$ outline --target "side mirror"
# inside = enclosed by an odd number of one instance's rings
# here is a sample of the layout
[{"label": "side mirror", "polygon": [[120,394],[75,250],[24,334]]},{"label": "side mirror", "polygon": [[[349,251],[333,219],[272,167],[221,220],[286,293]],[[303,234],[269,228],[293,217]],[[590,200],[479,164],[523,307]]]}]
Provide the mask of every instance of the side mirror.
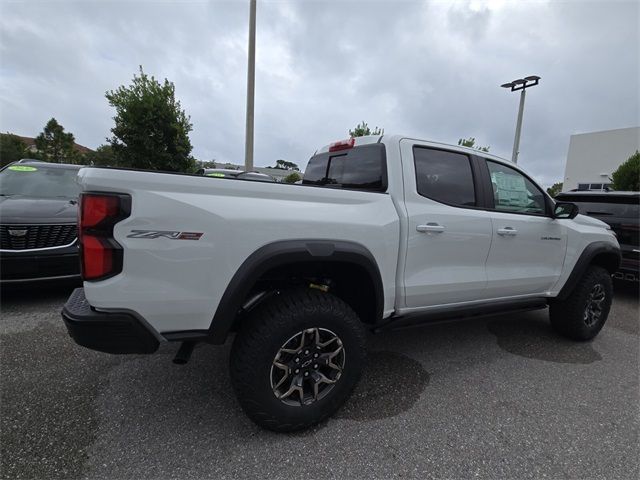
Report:
[{"label": "side mirror", "polygon": [[560,219],[573,219],[578,215],[579,211],[578,207],[574,204],[569,202],[556,202],[553,213],[553,218]]}]

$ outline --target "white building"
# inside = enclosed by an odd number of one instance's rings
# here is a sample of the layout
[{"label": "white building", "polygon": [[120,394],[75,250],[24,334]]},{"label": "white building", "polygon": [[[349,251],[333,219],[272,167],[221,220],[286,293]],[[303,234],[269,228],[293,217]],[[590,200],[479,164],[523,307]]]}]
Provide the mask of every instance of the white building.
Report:
[{"label": "white building", "polygon": [[611,174],[637,150],[640,150],[640,127],[618,129],[580,134],[571,136],[563,184],[563,191],[569,191],[574,189],[587,190],[601,190],[611,183]]}]

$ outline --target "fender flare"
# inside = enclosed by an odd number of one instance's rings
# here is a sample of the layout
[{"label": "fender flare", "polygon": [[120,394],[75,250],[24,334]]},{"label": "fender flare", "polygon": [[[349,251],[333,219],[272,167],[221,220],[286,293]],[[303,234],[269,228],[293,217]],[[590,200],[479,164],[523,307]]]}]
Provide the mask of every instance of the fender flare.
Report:
[{"label": "fender flare", "polygon": [[362,267],[370,276],[375,292],[376,304],[375,308],[376,318],[381,319],[383,314],[384,298],[382,278],[375,258],[367,248],[355,242],[343,241],[304,239],[296,240],[279,241],[265,245],[252,253],[242,264],[231,279],[219,303],[209,329],[207,336],[211,342],[217,344],[224,343],[230,330],[243,303],[258,279],[270,269],[289,264],[297,264],[315,262],[340,263],[350,263]]},{"label": "fender flare", "polygon": [[603,255],[606,260],[606,264],[600,265],[605,268],[612,274],[616,271],[621,261],[621,253],[619,248],[609,242],[599,241],[588,244],[583,251],[574,266],[572,271],[564,285],[556,298],[560,300],[564,300],[568,297],[593,261],[598,255]]}]

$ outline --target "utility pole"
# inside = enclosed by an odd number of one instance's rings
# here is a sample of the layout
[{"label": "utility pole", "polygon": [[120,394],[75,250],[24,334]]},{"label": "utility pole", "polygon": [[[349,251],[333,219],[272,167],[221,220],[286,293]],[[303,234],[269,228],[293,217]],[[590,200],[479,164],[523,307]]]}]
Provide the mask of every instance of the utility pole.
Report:
[{"label": "utility pole", "polygon": [[249,33],[248,56],[247,87],[246,112],[245,150],[245,171],[253,171],[254,132],[254,107],[255,85],[255,48],[256,26],[256,0],[250,0]]},{"label": "utility pole", "polygon": [[512,154],[512,162],[517,164],[523,117],[525,98],[525,89],[537,85],[538,85],[541,77],[537,76],[529,76],[522,79],[518,79],[500,86],[504,88],[510,88],[512,92],[520,90],[521,92],[516,127],[515,135]]}]

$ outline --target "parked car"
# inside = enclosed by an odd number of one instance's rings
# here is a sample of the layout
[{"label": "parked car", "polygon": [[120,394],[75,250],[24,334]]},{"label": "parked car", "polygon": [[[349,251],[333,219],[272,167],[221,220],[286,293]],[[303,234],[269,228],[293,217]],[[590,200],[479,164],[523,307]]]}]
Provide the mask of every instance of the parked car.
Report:
[{"label": "parked car", "polygon": [[573,202],[578,206],[580,213],[596,218],[608,224],[616,234],[621,248],[622,258],[619,270],[614,274],[614,278],[638,282],[640,277],[640,192],[607,191],[607,192],[583,191],[559,193],[556,198],[561,201]]},{"label": "parked car", "polygon": [[223,178],[231,178],[243,180],[270,182],[276,182],[275,178],[267,174],[251,171],[245,171],[229,169],[201,169],[196,173],[199,175]]},{"label": "parked car", "polygon": [[617,238],[604,222],[580,214],[572,203],[556,202],[517,165],[484,152],[417,139],[386,135],[354,138],[322,147],[308,162],[302,185],[250,183],[239,190],[233,182],[220,182],[213,190],[208,179],[185,175],[87,168],[78,173],[82,188],[80,218],[84,288],[75,290],[61,311],[70,334],[79,345],[111,353],[154,353],[161,342],[182,342],[174,361],[185,364],[198,341],[222,345],[234,330],[230,364],[232,384],[243,409],[257,425],[280,432],[306,428],[333,414],[347,399],[365,367],[366,330],[381,331],[421,321],[550,307],[550,322],[560,334],[579,341],[595,338],[607,319],[612,299],[612,273],[618,269],[620,254]]},{"label": "parked car", "polygon": [[6,166],[0,170],[0,282],[4,284],[45,280],[80,278],[80,266],[77,241],[77,203],[80,187],[76,181],[77,173],[81,166],[77,165],[55,164],[32,160],[22,160]]}]

